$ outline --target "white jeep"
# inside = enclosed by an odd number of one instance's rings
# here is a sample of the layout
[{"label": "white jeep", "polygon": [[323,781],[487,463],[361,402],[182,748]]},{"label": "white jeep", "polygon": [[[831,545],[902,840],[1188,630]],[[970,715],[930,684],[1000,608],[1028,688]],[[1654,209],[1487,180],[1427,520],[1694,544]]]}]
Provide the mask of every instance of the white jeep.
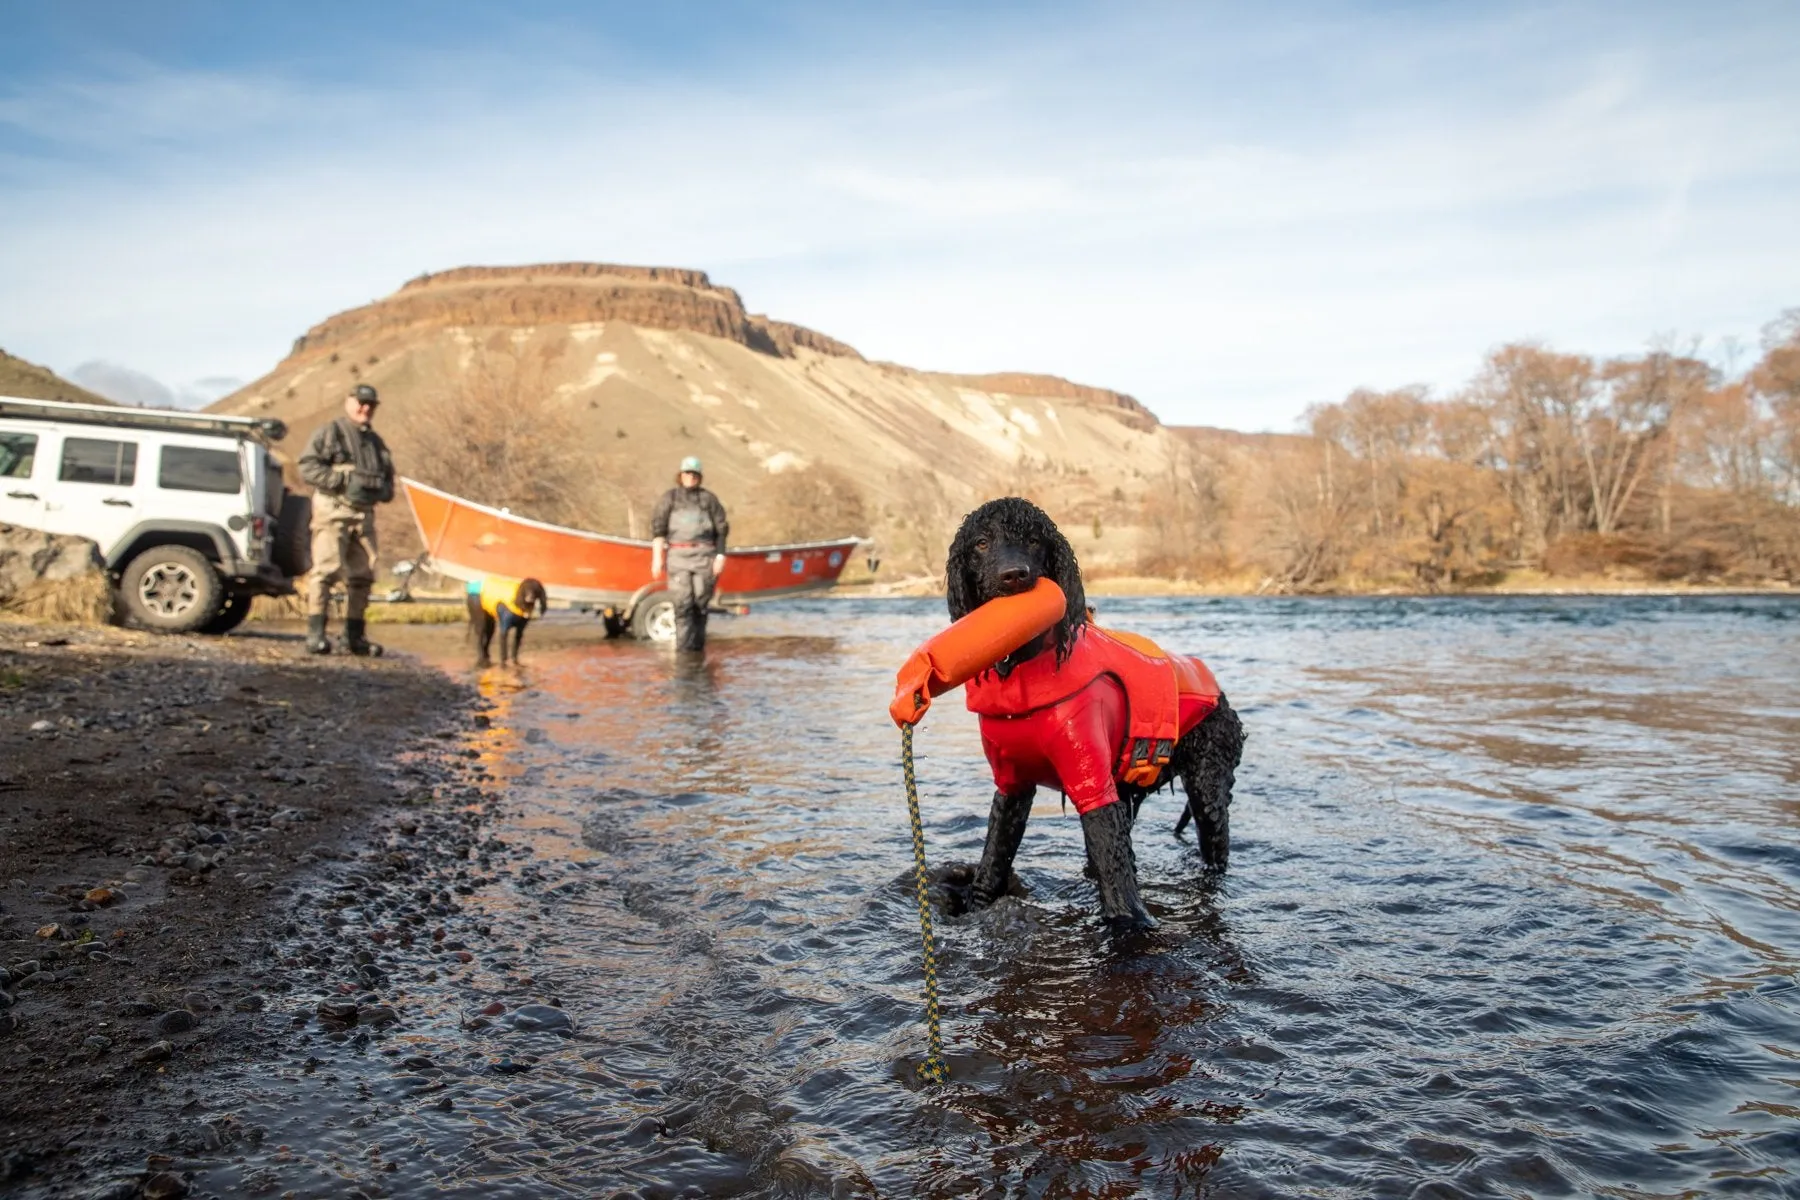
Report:
[{"label": "white jeep", "polygon": [[157,631],[223,633],[244,620],[254,596],[292,594],[294,577],[305,571],[307,499],[285,493],[278,463],[267,446],[285,436],[285,425],[275,420],[0,397],[0,522],[86,538],[97,543],[125,611],[134,623]]}]

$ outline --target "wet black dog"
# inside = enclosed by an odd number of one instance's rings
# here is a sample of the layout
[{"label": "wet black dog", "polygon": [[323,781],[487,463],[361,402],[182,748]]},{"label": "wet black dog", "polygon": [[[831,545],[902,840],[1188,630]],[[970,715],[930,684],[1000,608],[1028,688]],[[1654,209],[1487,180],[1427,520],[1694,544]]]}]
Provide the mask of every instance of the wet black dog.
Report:
[{"label": "wet black dog", "polygon": [[[1066,661],[1089,612],[1077,560],[1068,542],[1047,514],[1027,500],[1015,497],[989,501],[965,517],[949,550],[946,577],[949,616],[955,621],[992,598],[1027,591],[1045,576],[1059,585],[1067,600],[1065,615],[1052,630],[1009,656],[996,667],[1003,677],[1021,663],[1045,653],[1055,654],[1058,668]],[[1177,741],[1162,781],[1180,778],[1187,800],[1176,835],[1193,819],[1203,860],[1210,869],[1224,869],[1229,855],[1229,807],[1245,734],[1237,714],[1222,695],[1216,709]],[[1118,782],[1119,801],[1089,811],[1082,818],[1089,872],[1095,877],[1106,923],[1117,930],[1154,926],[1139,894],[1130,832],[1149,788]],[[1009,889],[1013,864],[1037,790],[1029,786],[1013,795],[997,790],[993,799],[983,856],[970,884],[975,904],[990,904]],[[1105,761],[1116,761],[1122,746],[1108,746],[1097,751]]]},{"label": "wet black dog", "polygon": [[547,595],[542,583],[531,577],[520,581],[510,595],[506,595],[507,586],[496,581],[482,583],[479,589],[466,592],[469,637],[478,645],[477,667],[490,666],[489,651],[497,629],[500,636],[500,663],[505,666],[509,657],[516,665],[525,628],[533,617],[543,615],[547,610]]}]

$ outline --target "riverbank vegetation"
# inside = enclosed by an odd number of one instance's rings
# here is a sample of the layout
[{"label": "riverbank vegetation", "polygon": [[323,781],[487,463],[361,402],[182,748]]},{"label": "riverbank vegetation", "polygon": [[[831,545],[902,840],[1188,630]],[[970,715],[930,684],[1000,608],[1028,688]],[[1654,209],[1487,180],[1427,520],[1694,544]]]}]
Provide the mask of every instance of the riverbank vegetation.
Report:
[{"label": "riverbank vegetation", "polygon": [[[799,462],[716,484],[732,509],[734,544],[745,545],[868,532],[879,571],[847,571],[846,585],[935,580],[959,516],[984,497],[1020,493],[1042,504],[1065,530],[1092,579],[1151,580],[1178,590],[1272,593],[1617,588],[1680,586],[1785,587],[1800,583],[1800,308],[1769,325],[1755,358],[1739,369],[1705,361],[1694,346],[1665,341],[1637,354],[1605,358],[1520,341],[1495,348],[1464,387],[1440,395],[1420,386],[1356,392],[1310,410],[1297,434],[1257,434],[1150,424],[1135,431],[1141,464],[1106,479],[1066,462],[1021,454],[1003,476],[951,479],[926,471],[911,481],[904,505],[882,497],[880,463]],[[480,355],[436,406],[404,415],[395,429],[408,473],[477,501],[561,524],[644,538],[652,492],[630,495],[582,441],[592,405],[572,405],[526,358]],[[397,507],[385,515],[384,545],[416,554],[417,536]],[[689,446],[685,441],[655,451],[666,459]]]},{"label": "riverbank vegetation", "polygon": [[1661,344],[1639,355],[1602,359],[1528,343],[1507,344],[1489,354],[1477,376],[1455,394],[1437,397],[1420,387],[1358,392],[1310,410],[1304,435],[1191,438],[1191,453],[1144,503],[1140,574],[1179,579],[1228,581],[1253,591],[1294,592],[1402,588],[1431,591],[1503,586],[1511,576],[1619,582],[1788,585],[1800,582],[1800,309],[1767,328],[1759,359],[1731,378],[1689,350]]}]

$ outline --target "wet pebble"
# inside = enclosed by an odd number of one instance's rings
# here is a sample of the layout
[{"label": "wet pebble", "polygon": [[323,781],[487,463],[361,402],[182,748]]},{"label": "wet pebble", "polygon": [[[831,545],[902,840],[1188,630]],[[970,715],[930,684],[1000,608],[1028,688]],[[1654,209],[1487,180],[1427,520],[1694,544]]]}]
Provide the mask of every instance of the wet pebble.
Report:
[{"label": "wet pebble", "polygon": [[357,1009],[356,1018],[360,1023],[377,1026],[397,1023],[399,1019],[398,1011],[387,1005],[369,1005]]},{"label": "wet pebble", "polygon": [[189,1194],[190,1185],[182,1176],[169,1172],[158,1172],[145,1179],[140,1193],[144,1200],[180,1200]]},{"label": "wet pebble", "polygon": [[141,1064],[151,1064],[166,1061],[173,1055],[173,1045],[167,1041],[157,1041],[134,1056],[134,1062]]},{"label": "wet pebble", "polygon": [[195,1028],[197,1023],[195,1016],[185,1009],[175,1009],[163,1013],[155,1018],[154,1025],[157,1032],[166,1035],[172,1035],[188,1032]]},{"label": "wet pebble", "polygon": [[327,1020],[348,1023],[353,1022],[357,1019],[358,1007],[353,1001],[340,1001],[327,1000],[319,1002],[316,1010],[319,1016]]},{"label": "wet pebble", "polygon": [[259,1012],[264,1009],[265,1003],[262,997],[258,995],[247,995],[238,999],[234,1005],[235,1011],[247,1013]]},{"label": "wet pebble", "polygon": [[572,1018],[562,1009],[540,1004],[528,1004],[515,1009],[508,1020],[513,1028],[522,1031],[540,1031],[573,1032],[574,1026]]}]

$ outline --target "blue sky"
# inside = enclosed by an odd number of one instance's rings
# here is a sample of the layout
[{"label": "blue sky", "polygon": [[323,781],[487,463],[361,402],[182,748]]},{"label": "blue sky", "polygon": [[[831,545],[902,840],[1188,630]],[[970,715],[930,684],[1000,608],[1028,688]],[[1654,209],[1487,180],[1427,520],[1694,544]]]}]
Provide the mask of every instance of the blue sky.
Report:
[{"label": "blue sky", "polygon": [[939,370],[1041,370],[1134,393],[1170,422],[1288,430],[1306,407],[1361,386],[1457,388],[1494,344],[1525,337],[1596,353],[1632,353],[1657,336],[1697,339],[1721,363],[1800,296],[1800,8],[1790,3],[1692,5],[1208,4],[806,5],[0,3],[0,347],[65,372],[138,372],[190,402],[267,371],[309,325],[429,271],[467,264],[583,260],[698,266],[743,293],[752,309],[814,326],[876,357]]}]

